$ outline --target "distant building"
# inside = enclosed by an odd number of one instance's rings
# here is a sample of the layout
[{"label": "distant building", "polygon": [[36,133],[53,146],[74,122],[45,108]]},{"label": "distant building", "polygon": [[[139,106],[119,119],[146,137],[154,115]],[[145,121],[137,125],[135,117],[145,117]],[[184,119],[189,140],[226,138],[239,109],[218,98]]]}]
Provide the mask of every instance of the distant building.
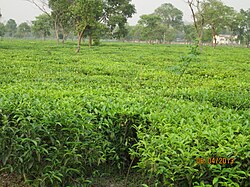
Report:
[{"label": "distant building", "polygon": [[240,44],[237,40],[237,36],[231,35],[224,35],[220,34],[222,35],[216,35],[214,39],[213,40],[214,44],[216,41],[216,44],[220,44],[224,45],[222,44],[227,45],[231,45]]}]

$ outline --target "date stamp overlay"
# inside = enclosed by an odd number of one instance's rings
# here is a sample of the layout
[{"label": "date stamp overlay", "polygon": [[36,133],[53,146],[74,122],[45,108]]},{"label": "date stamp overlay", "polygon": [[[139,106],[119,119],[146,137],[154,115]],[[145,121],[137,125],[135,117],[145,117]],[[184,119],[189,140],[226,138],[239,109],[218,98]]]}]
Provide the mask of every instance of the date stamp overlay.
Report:
[{"label": "date stamp overlay", "polygon": [[206,159],[204,158],[196,158],[196,163],[201,165],[202,164],[209,164],[213,165],[211,164],[218,165],[216,164],[223,165],[233,165],[235,161],[235,159],[233,158],[217,157],[219,158],[213,157],[211,157]]}]

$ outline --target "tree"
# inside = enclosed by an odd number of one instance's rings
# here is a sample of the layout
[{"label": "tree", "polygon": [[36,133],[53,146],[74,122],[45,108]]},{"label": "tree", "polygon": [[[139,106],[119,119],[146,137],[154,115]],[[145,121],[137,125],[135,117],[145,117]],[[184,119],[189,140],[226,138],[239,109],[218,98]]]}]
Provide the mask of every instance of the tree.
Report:
[{"label": "tree", "polygon": [[72,14],[69,8],[71,4],[71,1],[69,0],[59,0],[61,1],[55,0],[49,0],[48,6],[51,8],[51,17],[54,23],[54,27],[57,40],[57,43],[59,43],[59,35],[61,32],[62,38],[62,42],[63,44],[65,40],[70,31],[72,30],[73,26]]},{"label": "tree", "polygon": [[5,34],[5,25],[2,23],[0,23],[0,37],[3,37]]},{"label": "tree", "polygon": [[[57,37],[60,29],[64,34],[65,28],[73,28],[73,24],[75,29],[78,34],[78,43],[77,52],[81,51],[80,50],[81,41],[84,35],[88,34],[89,38],[89,44],[91,45],[92,41],[92,37],[93,33],[96,40],[98,33],[102,33],[105,24],[107,26],[114,37],[124,37],[127,33],[125,25],[127,23],[127,19],[132,16],[135,12],[135,7],[131,4],[131,0],[67,0],[49,0],[48,3],[44,0],[25,0],[34,3],[40,10],[50,15],[54,22],[54,25]],[[51,10],[51,16],[48,12],[45,7],[48,6]]]},{"label": "tree", "polygon": [[195,28],[193,24],[187,24],[189,25],[184,25],[185,40],[188,42],[192,42],[196,39],[196,35]]},{"label": "tree", "polygon": [[17,25],[15,20],[11,19],[9,19],[6,24],[5,26],[6,32],[9,37],[13,37],[15,34],[17,29]]},{"label": "tree", "polygon": [[89,37],[89,41],[88,41],[90,48],[92,45],[92,39],[94,44],[95,45],[100,45],[100,39],[104,37],[106,37],[110,38],[111,37],[107,27],[105,24],[101,23],[97,23],[95,26],[89,27],[85,30],[84,35],[84,37]]},{"label": "tree", "polygon": [[144,40],[148,40],[151,44],[153,40],[158,40],[162,41],[164,38],[164,33],[165,29],[161,24],[161,19],[158,15],[154,14],[151,14],[147,15],[143,15],[141,16],[139,22],[138,20],[138,24],[142,26],[143,28],[141,35],[141,39]]},{"label": "tree", "polygon": [[245,11],[243,9],[242,11],[241,9],[240,14],[244,15],[241,17],[245,18],[243,20],[243,24],[241,26],[244,39],[245,43],[246,43],[247,47],[250,47],[250,9],[249,9]]},{"label": "tree", "polygon": [[182,27],[183,23],[182,19],[183,17],[183,12],[175,7],[171,4],[169,3],[165,3],[155,10],[155,14],[159,16],[161,19],[163,24],[167,26],[167,28],[171,28],[169,27],[176,29],[180,29]]},{"label": "tree", "polygon": [[202,51],[202,42],[203,34],[204,22],[204,18],[203,11],[201,6],[202,0],[187,0],[187,3],[191,11],[194,25],[196,33],[196,37],[198,40],[199,45],[200,49],[201,53]]},{"label": "tree", "polygon": [[26,0],[26,1],[31,3],[33,4],[41,11],[45,14],[48,14],[46,15],[50,16],[49,10],[50,11],[49,9],[48,0]]},{"label": "tree", "polygon": [[[5,25],[2,23],[0,23],[0,37],[3,37],[5,34]],[[0,19],[2,17],[1,10],[0,11]]]},{"label": "tree", "polygon": [[74,27],[73,24],[71,17],[71,12],[69,9],[70,6],[73,1],[74,0],[25,0],[33,4],[40,10],[45,14],[47,14],[51,19],[53,23],[53,27],[54,27],[57,44],[59,44],[59,39],[62,39],[62,43],[64,44],[64,42],[67,37]]},{"label": "tree", "polygon": [[98,20],[99,20],[103,13],[103,1],[101,0],[74,0],[74,1],[71,6],[70,9],[72,12],[72,13],[77,33],[78,31],[78,46],[76,52],[78,52],[80,51],[81,41],[84,35],[84,33],[86,29],[90,29],[98,24]]},{"label": "tree", "polygon": [[158,26],[161,27],[161,30],[164,30],[163,26],[164,28],[165,26],[165,30],[163,33],[163,38],[164,42],[166,41],[170,42],[169,43],[175,39],[176,35],[177,34],[175,34],[177,30],[182,30],[183,26],[183,22],[182,20],[183,16],[183,12],[178,9],[171,4],[170,3],[167,3],[163,4],[158,8],[155,11],[155,15],[159,16],[161,19],[161,25]]},{"label": "tree", "polygon": [[104,15],[101,20],[102,21],[107,24],[107,25],[111,32],[113,37],[116,38],[121,39],[119,38],[124,38],[128,33],[127,26],[126,28],[127,19],[132,17],[132,15],[136,12],[135,7],[132,3],[131,5],[131,0],[109,0],[104,3]]},{"label": "tree", "polygon": [[21,23],[17,28],[17,31],[15,36],[21,38],[23,38],[29,36],[31,32],[31,27],[27,24],[29,23],[23,22],[25,23]]},{"label": "tree", "polygon": [[164,29],[164,43],[165,41],[169,43],[173,42],[176,38],[177,34],[176,29],[172,28],[167,28],[169,29]]},{"label": "tree", "polygon": [[169,3],[165,3],[155,10],[153,14],[145,15],[141,16],[139,21],[138,23],[142,28],[141,35],[141,39],[145,40],[149,40],[151,44],[152,40],[157,41],[161,43],[166,41],[170,43],[171,42],[176,38],[176,36],[177,30],[181,30],[183,26],[183,20],[182,22],[183,13],[179,10]]},{"label": "tree", "polygon": [[132,26],[127,26],[128,33],[125,38],[127,40],[133,40],[140,41],[142,39],[142,35],[143,29],[144,29],[142,25],[136,24],[138,25]]},{"label": "tree", "polygon": [[246,10],[241,9],[239,13],[237,13],[236,19],[231,22],[231,27],[230,27],[234,34],[238,35],[238,40],[242,43],[244,43],[248,46],[246,47],[250,47],[250,9]]},{"label": "tree", "polygon": [[41,14],[43,15],[37,16],[35,21],[32,21],[32,30],[35,35],[39,37],[43,37],[44,40],[47,39],[45,38],[51,34],[50,31],[52,26],[50,17],[46,14]]},{"label": "tree", "polygon": [[[130,4],[131,0],[114,0],[110,1],[110,0],[106,1],[102,0],[72,0],[70,8],[77,32],[78,32],[78,43],[77,52],[80,52],[81,39],[84,35],[84,32],[87,31],[89,35],[89,43],[91,47],[93,30],[100,28],[100,25],[104,24],[108,27],[112,34],[116,37],[122,37],[126,34],[125,27],[126,22],[127,24],[127,19],[132,16],[135,11],[134,5]],[[117,28],[119,28],[117,33],[112,32]]]},{"label": "tree", "polygon": [[213,41],[213,46],[215,47],[217,42],[215,37],[219,32],[222,29],[227,26],[230,21],[231,20],[232,20],[235,13],[234,9],[225,5],[219,0],[207,0],[201,4],[201,7],[203,12],[204,24],[211,29]]}]

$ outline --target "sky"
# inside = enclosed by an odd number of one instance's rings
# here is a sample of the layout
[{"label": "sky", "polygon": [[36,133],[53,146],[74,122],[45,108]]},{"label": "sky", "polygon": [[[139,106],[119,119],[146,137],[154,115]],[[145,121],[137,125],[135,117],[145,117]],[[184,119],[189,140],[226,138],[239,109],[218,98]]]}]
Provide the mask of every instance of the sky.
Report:
[{"label": "sky", "polygon": [[[42,13],[36,6],[30,3],[25,0],[0,0],[0,6],[1,12],[3,16],[4,17],[0,18],[0,22],[6,23],[8,19],[14,19],[19,24],[23,22],[27,22],[30,23],[33,19],[34,21],[35,17]],[[161,4],[165,3],[169,3],[173,4],[176,8],[180,9],[184,14],[183,20],[186,22],[190,22],[192,20],[191,17],[191,13],[187,5],[184,0],[132,0],[132,3],[135,4],[137,12],[133,17],[134,18],[129,19],[129,24],[131,25],[135,25],[139,19],[141,15],[153,13],[155,9],[159,7]],[[226,5],[234,7],[236,10],[240,10],[241,8],[246,9],[250,8],[250,0],[222,0]]]}]

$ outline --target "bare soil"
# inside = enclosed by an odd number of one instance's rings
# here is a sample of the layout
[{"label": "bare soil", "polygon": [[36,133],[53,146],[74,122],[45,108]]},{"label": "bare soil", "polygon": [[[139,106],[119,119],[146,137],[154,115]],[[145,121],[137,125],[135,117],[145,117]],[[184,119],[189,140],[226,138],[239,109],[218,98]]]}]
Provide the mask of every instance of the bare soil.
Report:
[{"label": "bare soil", "polygon": [[14,174],[1,173],[0,176],[0,187],[30,187],[24,183],[22,178]]}]

